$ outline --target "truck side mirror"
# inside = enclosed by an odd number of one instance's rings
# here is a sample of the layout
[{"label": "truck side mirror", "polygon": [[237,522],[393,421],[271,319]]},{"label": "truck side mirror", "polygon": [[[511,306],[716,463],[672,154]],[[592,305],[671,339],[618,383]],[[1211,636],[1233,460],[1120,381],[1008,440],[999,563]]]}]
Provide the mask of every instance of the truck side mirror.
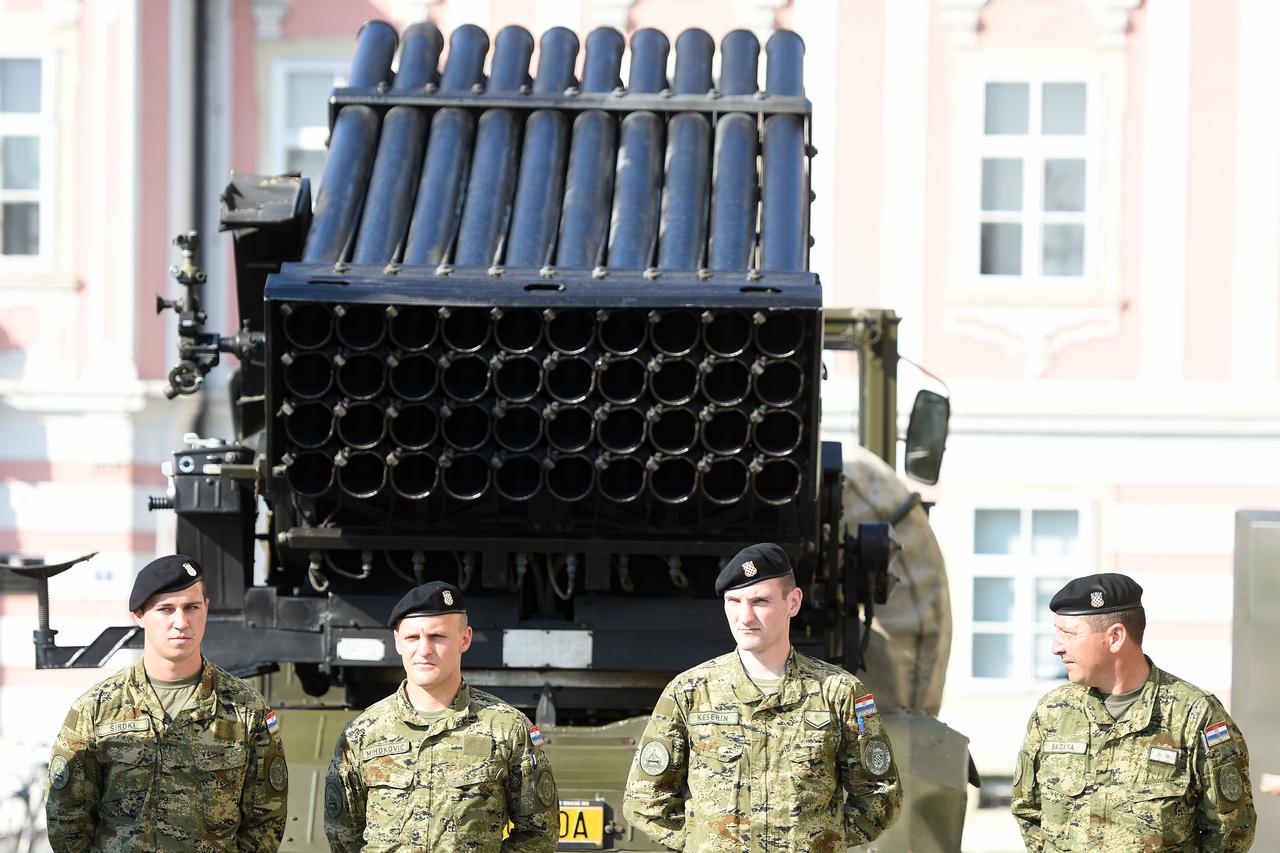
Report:
[{"label": "truck side mirror", "polygon": [[921,390],[917,395],[912,408],[907,430],[905,460],[904,464],[906,474],[916,480],[929,485],[935,484],[938,480],[947,437],[950,411],[949,399],[933,391]]}]

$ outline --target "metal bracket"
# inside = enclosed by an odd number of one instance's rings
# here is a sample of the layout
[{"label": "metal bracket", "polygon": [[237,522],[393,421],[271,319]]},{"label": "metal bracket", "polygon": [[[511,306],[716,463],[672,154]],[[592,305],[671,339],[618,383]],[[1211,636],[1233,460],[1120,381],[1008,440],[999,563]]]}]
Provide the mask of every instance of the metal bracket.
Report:
[{"label": "metal bracket", "polygon": [[141,630],[136,627],[114,627],[106,629],[90,645],[61,647],[56,645],[55,637],[58,632],[50,627],[48,583],[49,579],[84,561],[96,556],[98,552],[93,552],[62,563],[7,567],[14,573],[37,582],[38,628],[33,633],[37,669],[64,668],[100,668],[119,648],[141,648]]}]

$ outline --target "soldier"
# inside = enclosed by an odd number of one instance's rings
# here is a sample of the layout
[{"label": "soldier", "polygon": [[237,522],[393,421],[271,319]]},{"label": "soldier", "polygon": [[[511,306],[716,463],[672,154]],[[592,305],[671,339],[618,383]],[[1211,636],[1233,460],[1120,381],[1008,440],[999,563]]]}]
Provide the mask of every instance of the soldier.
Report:
[{"label": "soldier", "polygon": [[716,582],[737,649],[676,676],[659,698],[633,761],[624,801],[626,819],[653,840],[673,850],[716,851],[770,850],[785,853],[835,852],[875,839],[897,818],[901,802],[899,778],[888,737],[872,696],[855,677],[835,666],[797,654],[790,646],[789,627],[803,600],[787,556],[777,544],[757,544],[744,549],[725,565]]},{"label": "soldier", "polygon": [[495,697],[469,687],[461,676],[461,657],[473,640],[461,592],[451,584],[435,581],[414,588],[394,606],[388,623],[407,676],[394,694],[378,702],[352,721],[340,735],[328,773],[325,798],[325,828],[332,851],[420,851],[505,851],[525,853],[554,850],[559,838],[558,792],[538,731],[519,711]]},{"label": "soldier", "polygon": [[1121,574],[1096,574],[1071,581],[1052,598],[1049,608],[1056,614],[1053,653],[1062,658],[1070,682],[1042,697],[1030,720],[1014,775],[1012,809],[1029,851],[1095,849],[1113,851],[1186,850],[1245,851],[1252,843],[1256,820],[1248,774],[1248,751],[1242,734],[1213,695],[1155,667],[1140,649],[1146,622],[1139,584]]},{"label": "soldier", "polygon": [[208,606],[200,565],[190,557],[175,554],[152,561],[137,575],[128,605],[144,634],[143,659],[92,687],[74,703],[55,742],[50,763],[46,810],[49,841],[54,851],[276,851],[286,823],[288,773],[275,714],[256,690],[207,661],[200,652]]}]

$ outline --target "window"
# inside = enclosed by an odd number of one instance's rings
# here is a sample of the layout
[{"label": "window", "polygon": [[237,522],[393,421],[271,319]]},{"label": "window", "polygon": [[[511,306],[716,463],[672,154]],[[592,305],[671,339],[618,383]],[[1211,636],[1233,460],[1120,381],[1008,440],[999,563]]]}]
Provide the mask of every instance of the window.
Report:
[{"label": "window", "polygon": [[348,60],[325,60],[279,59],[274,66],[272,99],[277,107],[273,111],[273,129],[268,168],[275,173],[298,172],[312,180],[313,199],[317,190],[327,154],[326,145],[328,134],[328,100],[333,88],[345,85]]},{"label": "window", "polygon": [[1017,682],[1061,680],[1066,676],[1059,660],[1050,653],[1052,638],[1052,614],[1048,608],[1051,597],[1070,579],[1093,570],[1086,560],[1084,512],[1079,508],[1027,507],[1021,508],[976,508],[973,513],[972,546],[970,676],[975,679]]},{"label": "window", "polygon": [[50,103],[52,99],[45,60],[39,57],[0,57],[0,263],[49,257],[54,142],[54,125]]},{"label": "window", "polygon": [[988,81],[983,86],[981,129],[978,244],[978,272],[985,280],[999,278],[1076,286],[1094,278],[1099,204],[1096,176],[1099,168],[1092,91],[1096,86],[1073,80]]}]

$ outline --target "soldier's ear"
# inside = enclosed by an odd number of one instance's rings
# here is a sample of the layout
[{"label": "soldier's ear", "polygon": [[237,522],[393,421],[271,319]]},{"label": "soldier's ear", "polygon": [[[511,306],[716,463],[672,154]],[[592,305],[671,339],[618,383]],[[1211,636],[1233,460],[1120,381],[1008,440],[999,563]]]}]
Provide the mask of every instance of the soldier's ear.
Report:
[{"label": "soldier's ear", "polygon": [[466,652],[469,648],[472,642],[473,636],[473,630],[471,626],[466,625],[462,634],[462,641],[460,646],[461,652]]},{"label": "soldier's ear", "polygon": [[795,586],[788,595],[788,611],[789,615],[794,617],[798,613],[803,600],[803,591],[799,586]]},{"label": "soldier's ear", "polygon": [[142,610],[131,611],[131,613],[137,626],[142,628]]}]

